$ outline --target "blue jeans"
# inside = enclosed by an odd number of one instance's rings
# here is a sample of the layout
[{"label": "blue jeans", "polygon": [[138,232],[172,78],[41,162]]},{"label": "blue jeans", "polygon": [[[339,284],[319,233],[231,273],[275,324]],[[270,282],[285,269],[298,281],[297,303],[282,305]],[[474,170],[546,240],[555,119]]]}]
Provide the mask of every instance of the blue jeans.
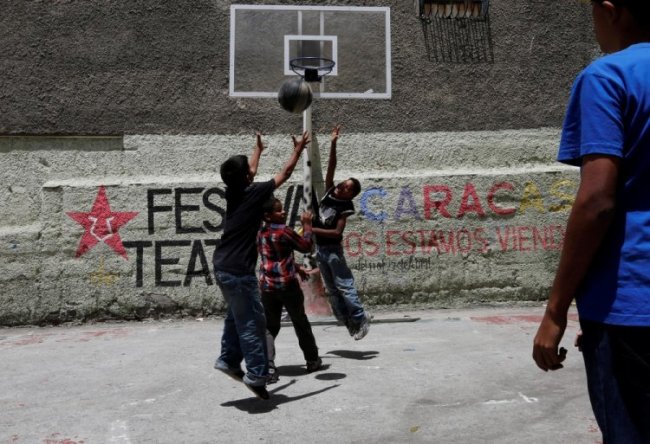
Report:
[{"label": "blue jeans", "polygon": [[336,318],[347,326],[352,327],[356,327],[360,325],[366,315],[363,307],[360,301],[355,285],[354,278],[351,271],[347,265],[344,255],[342,246],[339,244],[334,245],[318,245],[317,248],[316,256],[322,279],[329,296],[331,307]]},{"label": "blue jeans", "polygon": [[590,399],[595,416],[602,433],[604,444],[635,444],[650,443],[650,327],[628,327],[607,325],[591,321],[581,320],[582,337],[581,346],[585,363]]},{"label": "blue jeans", "polygon": [[218,360],[226,364],[232,369],[239,369],[242,358],[245,362],[247,371],[244,380],[247,384],[257,386],[266,384],[268,369],[268,363],[265,337],[266,325],[264,310],[260,297],[258,280],[254,274],[241,276],[219,271],[215,271],[216,280],[228,305],[221,342],[221,353]]}]

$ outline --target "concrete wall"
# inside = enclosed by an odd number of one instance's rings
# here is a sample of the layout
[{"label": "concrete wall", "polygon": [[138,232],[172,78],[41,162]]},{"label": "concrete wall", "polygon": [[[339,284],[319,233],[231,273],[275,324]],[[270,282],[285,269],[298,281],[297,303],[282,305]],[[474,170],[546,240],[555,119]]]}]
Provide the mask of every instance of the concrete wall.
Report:
[{"label": "concrete wall", "polygon": [[[215,134],[248,133],[255,126],[270,132],[288,133],[301,123],[299,117],[290,118],[271,100],[232,99],[228,97],[229,0],[131,0],[127,3],[94,0],[5,2],[0,30],[3,53],[0,64],[0,134],[141,134],[152,133]],[[428,60],[422,28],[410,0],[368,1],[303,1],[320,5],[391,6],[393,62],[393,101],[321,101],[314,111],[321,126],[342,120],[350,132],[429,132],[433,131],[521,129],[559,126],[573,75],[595,55],[588,6],[570,0],[491,0],[490,33],[494,56],[492,63],[438,63]],[[255,1],[259,4],[296,4],[295,1]]]},{"label": "concrete wall", "polygon": [[[263,157],[259,177],[269,179],[290,151],[289,133],[299,133],[302,118],[284,113],[273,100],[228,98],[228,1],[168,1],[134,1],[129,3],[88,1],[10,3],[0,21],[0,42],[6,55],[0,60],[0,208],[0,325],[105,318],[139,318],[162,313],[200,315],[222,312],[224,305],[211,274],[211,258],[223,213],[222,185],[215,171],[228,155],[251,151],[255,128],[267,132],[268,151]],[[387,101],[319,101],[314,108],[314,126],[324,142],[333,123],[343,122],[337,179],[352,175],[361,178],[364,191],[354,202],[359,211],[348,224],[344,246],[364,300],[371,304],[426,302],[443,306],[544,298],[550,283],[564,235],[563,229],[578,179],[576,171],[554,163],[563,110],[573,76],[596,55],[587,8],[577,2],[504,0],[491,2],[490,35],[494,58],[488,63],[445,63],[429,60],[422,31],[409,0],[371,2],[392,9],[394,99]],[[297,213],[294,197],[301,180],[299,171],[278,193]],[[327,4],[370,5],[366,2],[340,1]]]}]

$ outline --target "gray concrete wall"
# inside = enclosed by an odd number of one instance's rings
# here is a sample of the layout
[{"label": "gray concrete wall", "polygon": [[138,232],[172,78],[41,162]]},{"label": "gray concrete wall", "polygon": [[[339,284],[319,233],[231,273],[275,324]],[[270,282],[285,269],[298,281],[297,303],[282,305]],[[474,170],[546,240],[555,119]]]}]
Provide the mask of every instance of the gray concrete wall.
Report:
[{"label": "gray concrete wall", "polygon": [[[127,3],[92,0],[3,2],[0,33],[3,56],[0,60],[0,134],[142,134],[151,133],[192,134],[249,132],[255,126],[270,132],[288,133],[301,123],[299,117],[290,118],[271,100],[232,99],[228,97],[229,0],[132,0]],[[429,132],[433,131],[521,129],[559,126],[572,78],[594,55],[589,6],[567,0],[491,0],[490,33],[494,56],[492,63],[438,63],[428,60],[422,28],[410,0],[361,2],[340,0],[327,5],[391,6],[393,99],[389,101],[321,101],[315,110],[319,126],[343,120],[350,132]],[[298,4],[293,1],[252,1],[257,4]],[[300,4],[323,4],[323,1],[305,1]]]},{"label": "gray concrete wall", "polygon": [[[147,135],[114,140],[76,139],[2,139],[4,168],[3,208],[0,238],[2,262],[2,323],[8,324],[101,318],[140,318],[163,313],[197,315],[220,313],[224,305],[212,277],[211,259],[225,207],[216,167],[229,154],[250,151],[253,136],[165,136]],[[344,134],[339,145],[340,179],[353,174],[361,179],[365,191],[354,201],[359,212],[348,223],[344,246],[363,298],[368,304],[428,303],[440,306],[535,300],[545,297],[563,240],[565,219],[578,181],[575,170],[551,163],[559,133],[554,129],[489,132]],[[271,178],[291,149],[287,136],[270,136],[258,178]],[[297,213],[296,193],[300,175],[277,192],[295,217]],[[109,231],[104,219],[114,217]],[[74,217],[80,212],[85,226]],[[123,149],[110,149],[120,141]],[[118,225],[125,212],[128,220]],[[98,219],[94,227],[89,215]],[[106,200],[99,195],[103,186]]]},{"label": "gray concrete wall", "polygon": [[[0,299],[0,325],[112,318],[141,318],[162,313],[196,315],[220,313],[225,306],[212,277],[211,259],[224,207],[217,166],[231,154],[251,151],[254,129],[264,130],[269,148],[262,160],[260,178],[270,178],[291,150],[288,134],[301,131],[301,118],[283,112],[273,100],[228,98],[228,1],[120,2],[91,1],[6,3],[0,21],[0,42],[6,53],[0,61]],[[359,212],[348,223],[344,245],[364,301],[370,304],[424,302],[441,306],[542,299],[548,290],[564,234],[563,228],[578,180],[576,171],[554,163],[561,121],[572,78],[595,54],[587,9],[576,2],[492,1],[490,21],[494,59],[489,63],[444,63],[428,60],[422,31],[409,0],[372,2],[392,9],[394,99],[387,101],[320,101],[314,105],[314,126],[324,142],[333,123],[343,122],[337,179],[352,175],[361,178],[364,191],[354,202]],[[300,172],[276,194],[287,199],[295,213],[294,198],[300,179]],[[110,228],[101,216],[112,217]],[[330,4],[362,5],[343,1]]]}]

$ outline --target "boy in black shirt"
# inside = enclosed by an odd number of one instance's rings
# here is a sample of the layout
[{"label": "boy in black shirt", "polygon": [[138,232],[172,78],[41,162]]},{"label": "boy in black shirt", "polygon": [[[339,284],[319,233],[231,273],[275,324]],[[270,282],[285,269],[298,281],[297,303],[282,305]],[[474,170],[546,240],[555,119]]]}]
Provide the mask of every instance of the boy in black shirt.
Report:
[{"label": "boy in black shirt", "polygon": [[[271,197],[272,193],[290,177],[308,140],[306,131],[299,140],[292,136],[294,150],[282,170],[272,179],[266,182],[253,182],[263,148],[260,132],[256,136],[256,144],[250,162],[245,155],[232,156],[221,165],[220,174],[226,186],[226,201],[227,205],[221,242],[215,251],[213,259],[216,280],[228,306],[221,343],[221,352],[213,367],[242,382],[260,398],[268,399],[269,395],[265,387],[268,373],[268,364],[265,337],[266,324],[255,270],[257,259],[256,237],[263,217],[262,205]],[[245,359],[247,373],[242,372],[240,364]]]},{"label": "boy in black shirt", "polygon": [[361,192],[360,182],[354,178],[350,178],[334,186],[334,175],[337,164],[336,145],[339,135],[340,127],[336,126],[332,132],[328,168],[325,181],[327,192],[318,204],[314,205],[316,216],[313,226],[313,232],[316,237],[316,258],[324,284],[329,294],[331,306],[335,317],[346,326],[350,334],[356,340],[362,339],[368,332],[370,319],[359,299],[352,273],[347,265],[341,244],[347,218],[356,211],[351,200]]}]

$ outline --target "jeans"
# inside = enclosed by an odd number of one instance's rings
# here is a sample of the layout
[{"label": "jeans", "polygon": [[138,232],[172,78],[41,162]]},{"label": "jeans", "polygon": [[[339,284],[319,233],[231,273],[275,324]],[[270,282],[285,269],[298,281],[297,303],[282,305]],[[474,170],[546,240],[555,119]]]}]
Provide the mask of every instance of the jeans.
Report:
[{"label": "jeans", "polygon": [[591,321],[581,320],[582,336],[581,346],[585,363],[590,399],[595,416],[602,433],[604,444],[635,444],[650,443],[650,327],[628,327],[607,325]]},{"label": "jeans", "polygon": [[318,245],[317,250],[316,257],[323,282],[328,293],[332,310],[336,318],[347,326],[359,326],[366,315],[355,287],[354,278],[351,271],[347,265],[344,255],[342,246],[339,243],[334,245]]},{"label": "jeans", "polygon": [[265,338],[266,324],[263,307],[261,303],[257,278],[254,274],[241,276],[219,271],[215,271],[216,280],[228,305],[221,342],[221,353],[218,360],[226,364],[232,369],[239,369],[242,358],[245,362],[247,371],[244,380],[247,384],[255,386],[265,385],[268,372],[267,352]]},{"label": "jeans", "polygon": [[267,345],[269,353],[269,360],[273,361],[275,358],[275,353],[274,340],[277,336],[281,327],[282,306],[286,307],[288,313],[291,319],[301,350],[306,361],[316,361],[318,358],[318,350],[312,330],[304,308],[304,295],[297,281],[295,281],[283,290],[262,292],[262,302],[264,306],[267,323]]}]

